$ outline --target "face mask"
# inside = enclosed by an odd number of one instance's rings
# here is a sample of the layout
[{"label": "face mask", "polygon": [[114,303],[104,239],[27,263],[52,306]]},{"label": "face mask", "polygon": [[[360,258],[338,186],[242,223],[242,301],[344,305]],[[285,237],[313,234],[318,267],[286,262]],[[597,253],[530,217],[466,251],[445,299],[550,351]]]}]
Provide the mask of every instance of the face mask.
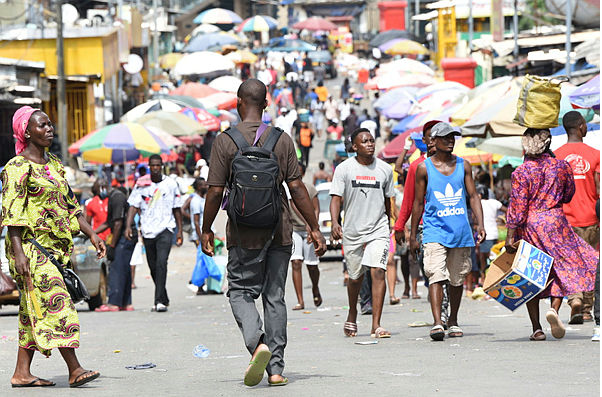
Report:
[{"label": "face mask", "polygon": [[102,199],[106,199],[104,198],[108,197],[108,193],[104,188],[102,191],[101,189],[99,196]]}]

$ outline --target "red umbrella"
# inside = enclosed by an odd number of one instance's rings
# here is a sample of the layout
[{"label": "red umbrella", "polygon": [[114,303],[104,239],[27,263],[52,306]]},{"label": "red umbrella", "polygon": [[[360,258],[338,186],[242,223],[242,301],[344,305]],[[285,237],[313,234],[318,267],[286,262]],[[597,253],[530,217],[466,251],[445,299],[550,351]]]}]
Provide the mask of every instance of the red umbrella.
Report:
[{"label": "red umbrella", "polygon": [[169,93],[172,95],[188,96],[196,98],[203,98],[216,93],[221,92],[213,88],[208,85],[195,82],[188,82],[178,87],[174,90]]},{"label": "red umbrella", "polygon": [[180,140],[187,144],[187,145],[198,144],[202,145],[204,141],[202,136],[198,134],[194,134],[196,135],[184,136],[180,137]]},{"label": "red umbrella", "polygon": [[[222,92],[217,92],[202,99],[202,103],[205,104],[205,103],[212,104],[220,110],[224,109],[226,110],[235,108],[237,104],[237,95],[232,93]],[[210,108],[212,106],[206,106]]]},{"label": "red umbrella", "polygon": [[[404,147],[406,138],[411,134],[415,132],[421,132],[423,127],[418,127],[416,128],[410,129],[398,135],[382,149],[378,155],[379,158],[388,161],[395,161],[402,151]],[[413,153],[416,149],[415,145],[413,143],[412,146],[408,152],[409,153]]]},{"label": "red umbrella", "polygon": [[327,31],[334,30],[338,28],[338,26],[331,22],[323,18],[317,17],[311,17],[303,21],[297,23],[292,26],[293,29],[297,29],[301,30],[304,29],[318,31]]},{"label": "red umbrella", "polygon": [[179,112],[198,122],[202,125],[209,131],[215,131],[219,130],[220,126],[220,120],[216,117],[210,113],[203,109],[197,108],[182,108]]}]

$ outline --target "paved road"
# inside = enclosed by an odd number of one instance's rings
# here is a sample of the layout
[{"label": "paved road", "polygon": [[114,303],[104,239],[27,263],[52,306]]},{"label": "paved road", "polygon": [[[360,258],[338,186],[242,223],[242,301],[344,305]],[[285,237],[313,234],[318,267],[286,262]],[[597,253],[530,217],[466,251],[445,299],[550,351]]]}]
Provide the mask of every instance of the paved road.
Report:
[{"label": "paved road", "polygon": [[[527,341],[530,330],[526,309],[519,309],[514,314],[494,303],[463,298],[460,322],[466,333],[465,338],[432,343],[427,335],[428,328],[411,328],[409,322],[432,321],[426,299],[406,300],[399,306],[385,305],[382,324],[392,331],[393,337],[373,345],[358,345],[353,342],[369,340],[370,319],[364,316],[359,319],[359,335],[354,339],[344,338],[342,329],[346,314],[346,293],[342,286],[341,263],[337,261],[322,263],[321,288],[325,304],[318,310],[309,305],[307,312],[289,311],[285,374],[291,380],[288,386],[273,391],[265,382],[252,390],[243,385],[242,376],[249,358],[224,295],[196,296],[186,287],[192,268],[194,249],[189,243],[172,251],[168,281],[168,288],[172,302],[168,313],[150,313],[153,287],[146,267],[141,267],[137,279],[138,289],[134,290],[135,312],[101,313],[87,312],[84,305],[80,314],[82,347],[77,351],[84,366],[101,371],[102,377],[79,392],[67,389],[66,369],[57,351],[49,360],[36,355],[33,371],[58,383],[56,388],[34,391],[31,395],[124,395],[232,395],[240,391],[252,395],[358,395],[366,391],[385,395],[413,395],[424,396],[460,393],[464,396],[492,395],[591,396],[599,392],[599,345],[589,341],[593,324],[569,327],[564,340],[553,340],[546,328],[549,341],[536,343]],[[4,307],[0,311],[0,394],[5,396],[15,360],[16,342],[16,307]],[[204,344],[212,351],[207,359],[195,358],[191,352],[197,344]],[[128,371],[125,365],[154,362],[158,366],[153,370]],[[290,308],[296,303],[289,275],[286,294],[287,304]],[[306,302],[311,302],[311,289],[305,288]],[[568,317],[568,307],[563,305],[562,318]],[[421,295],[426,296],[426,290],[421,286]]]}]

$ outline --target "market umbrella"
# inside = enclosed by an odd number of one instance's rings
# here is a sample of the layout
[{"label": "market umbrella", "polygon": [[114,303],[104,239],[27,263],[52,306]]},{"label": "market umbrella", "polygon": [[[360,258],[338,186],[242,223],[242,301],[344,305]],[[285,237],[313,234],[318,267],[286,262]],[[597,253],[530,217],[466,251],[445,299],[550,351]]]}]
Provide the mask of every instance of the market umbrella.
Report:
[{"label": "market umbrella", "polygon": [[492,153],[485,151],[472,147],[467,147],[466,144],[471,138],[462,137],[462,138],[457,139],[454,147],[453,154],[466,160],[470,162],[470,164],[475,165],[486,163],[496,163],[504,156],[496,153]]},{"label": "market umbrella", "polygon": [[267,47],[257,50],[262,51],[290,52],[296,51],[301,52],[313,51],[316,50],[316,46],[302,40],[298,39],[290,39],[278,38],[272,42]]},{"label": "market umbrella", "polygon": [[457,93],[462,93],[464,94],[471,90],[470,88],[460,83],[452,81],[444,81],[423,88],[416,92],[416,96],[419,100],[424,97],[435,94],[436,93],[442,96],[448,97],[450,95],[454,95]]},{"label": "market umbrella", "polygon": [[242,22],[242,18],[237,14],[230,10],[225,9],[221,8],[211,8],[213,9],[206,10],[202,12],[194,18],[193,22],[197,24],[203,24],[201,23],[212,24],[234,24]]},{"label": "market umbrella", "polygon": [[385,74],[391,72],[397,72],[414,73],[425,74],[429,75],[434,76],[434,70],[422,62],[407,58],[402,58],[387,63],[381,64],[377,74]]},{"label": "market umbrella", "polygon": [[293,29],[304,30],[302,29],[317,31],[327,31],[334,30],[338,28],[338,26],[331,22],[326,19],[314,16],[306,19],[297,23],[292,26]]},{"label": "market umbrella", "polygon": [[388,91],[381,95],[373,104],[373,108],[380,110],[385,109],[400,101],[407,100],[415,98],[415,94],[418,92],[419,88],[417,87],[406,86],[406,87],[395,88]]},{"label": "market umbrella", "polygon": [[207,129],[197,122],[179,112],[171,112],[159,111],[157,112],[151,112],[136,120],[137,123],[147,127],[152,127],[160,129],[169,133],[174,136],[182,136],[206,133]]},{"label": "market umbrella", "polygon": [[427,48],[421,44],[415,41],[406,39],[398,38],[387,42],[379,46],[379,49],[387,54],[392,55],[422,55],[430,53]]},{"label": "market umbrella", "polygon": [[239,50],[231,52],[225,55],[226,58],[237,64],[252,64],[256,62],[258,58],[257,56],[247,49],[242,49],[244,50]]},{"label": "market umbrella", "polygon": [[382,32],[376,35],[369,43],[371,47],[377,47],[393,39],[397,38],[401,38],[413,40],[417,41],[416,37],[407,31],[403,30],[394,29]]},{"label": "market umbrella", "polygon": [[199,123],[209,131],[215,131],[219,130],[220,126],[220,120],[214,115],[203,109],[195,108],[185,108],[180,110],[180,114],[181,113]]},{"label": "market umbrella", "polygon": [[570,96],[570,100],[574,108],[592,108],[598,110],[600,109],[600,75],[598,75],[586,83],[578,87]]},{"label": "market umbrella", "polygon": [[204,51],[212,47],[239,43],[239,40],[231,35],[221,32],[217,33],[213,33],[198,35],[192,38],[188,44],[184,47],[183,52],[193,52]]},{"label": "market umbrella", "polygon": [[135,107],[129,111],[121,117],[121,121],[135,121],[142,116],[147,113],[152,112],[163,110],[172,112],[176,112],[187,105],[179,101],[165,98],[161,98],[159,99],[154,99],[146,102]]},{"label": "market umbrella", "polygon": [[206,84],[195,82],[187,82],[178,87],[170,92],[170,95],[180,95],[189,96],[195,98],[202,98],[220,91]]},{"label": "market umbrella", "polygon": [[236,93],[238,89],[242,83],[242,80],[234,76],[221,76],[209,82],[209,87],[210,87],[217,91]]},{"label": "market umbrella", "polygon": [[186,143],[176,137],[161,129],[154,127],[147,127],[146,128],[153,133],[165,143],[167,147],[171,149],[175,147],[185,145]]},{"label": "market umbrella", "polygon": [[187,145],[202,144],[204,143],[204,139],[201,135],[195,134],[196,135],[185,136],[181,137],[181,140]]},{"label": "market umbrella", "polygon": [[[508,93],[513,86],[514,88],[517,84],[510,75],[491,80],[467,92],[462,98],[458,99],[460,106],[451,118],[452,123],[456,125],[462,125],[474,115],[482,109],[497,101]],[[511,115],[514,116],[515,112]]]},{"label": "market umbrella", "polygon": [[137,160],[140,156],[147,157],[153,154],[169,153],[170,151],[167,145],[156,135],[148,129],[138,123],[124,122],[105,126],[89,134],[70,146],[69,150],[71,154],[81,155],[84,160],[99,163],[120,163]]},{"label": "market umbrella", "polygon": [[175,75],[182,76],[194,75],[208,78],[212,76],[217,77],[224,74],[230,73],[235,67],[234,63],[222,55],[214,52],[203,51],[186,54],[175,66],[173,72]]},{"label": "market umbrella", "polygon": [[220,30],[222,29],[212,24],[202,23],[199,25],[190,33],[191,37],[194,37],[200,34],[214,33],[222,31]]},{"label": "market umbrella", "polygon": [[159,57],[159,65],[161,69],[172,69],[175,65],[184,55],[183,53],[168,53]]},{"label": "market umbrella", "polygon": [[374,78],[374,81],[378,90],[386,90],[394,88],[407,86],[424,87],[434,84],[436,81],[433,76],[419,73],[402,73],[393,71],[388,73],[379,75]]},{"label": "market umbrella", "polygon": [[[406,138],[415,132],[421,132],[422,128],[417,128],[408,130],[398,135],[391,141],[379,152],[378,157],[386,161],[394,161],[401,153],[404,147]],[[417,149],[413,143],[408,153],[411,153]]]},{"label": "market umbrella", "polygon": [[237,103],[237,98],[236,94],[231,93],[227,92],[219,92],[200,99],[207,109],[213,107],[222,110],[226,110],[235,108]]},{"label": "market umbrella", "polygon": [[412,107],[412,100],[408,98],[401,98],[400,100],[382,111],[382,114],[387,118],[400,120],[408,115],[410,110]]},{"label": "market umbrella", "polygon": [[182,105],[184,107],[194,107],[203,108],[203,105],[196,99],[192,97],[184,95],[164,94],[154,95],[153,99],[158,99],[165,98],[174,101],[178,104]]},{"label": "market umbrella", "polygon": [[234,29],[238,32],[267,32],[278,27],[278,22],[274,18],[264,15],[257,15],[246,19]]}]

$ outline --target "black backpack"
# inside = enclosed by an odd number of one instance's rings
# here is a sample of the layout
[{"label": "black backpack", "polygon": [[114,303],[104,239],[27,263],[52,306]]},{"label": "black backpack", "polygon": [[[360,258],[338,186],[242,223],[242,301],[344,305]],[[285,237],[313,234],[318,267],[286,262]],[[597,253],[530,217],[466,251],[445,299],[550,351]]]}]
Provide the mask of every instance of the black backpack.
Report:
[{"label": "black backpack", "polygon": [[258,258],[250,263],[256,263],[262,261],[272,241],[281,219],[281,187],[278,181],[280,169],[277,157],[273,151],[278,140],[282,134],[282,130],[275,128],[271,128],[263,147],[251,146],[237,128],[233,127],[224,132],[234,141],[238,149],[231,163],[231,174],[229,184],[229,191],[227,213],[235,234],[239,240],[237,247],[241,246],[237,228],[239,224],[244,226],[272,230],[271,236],[264,246]]}]

